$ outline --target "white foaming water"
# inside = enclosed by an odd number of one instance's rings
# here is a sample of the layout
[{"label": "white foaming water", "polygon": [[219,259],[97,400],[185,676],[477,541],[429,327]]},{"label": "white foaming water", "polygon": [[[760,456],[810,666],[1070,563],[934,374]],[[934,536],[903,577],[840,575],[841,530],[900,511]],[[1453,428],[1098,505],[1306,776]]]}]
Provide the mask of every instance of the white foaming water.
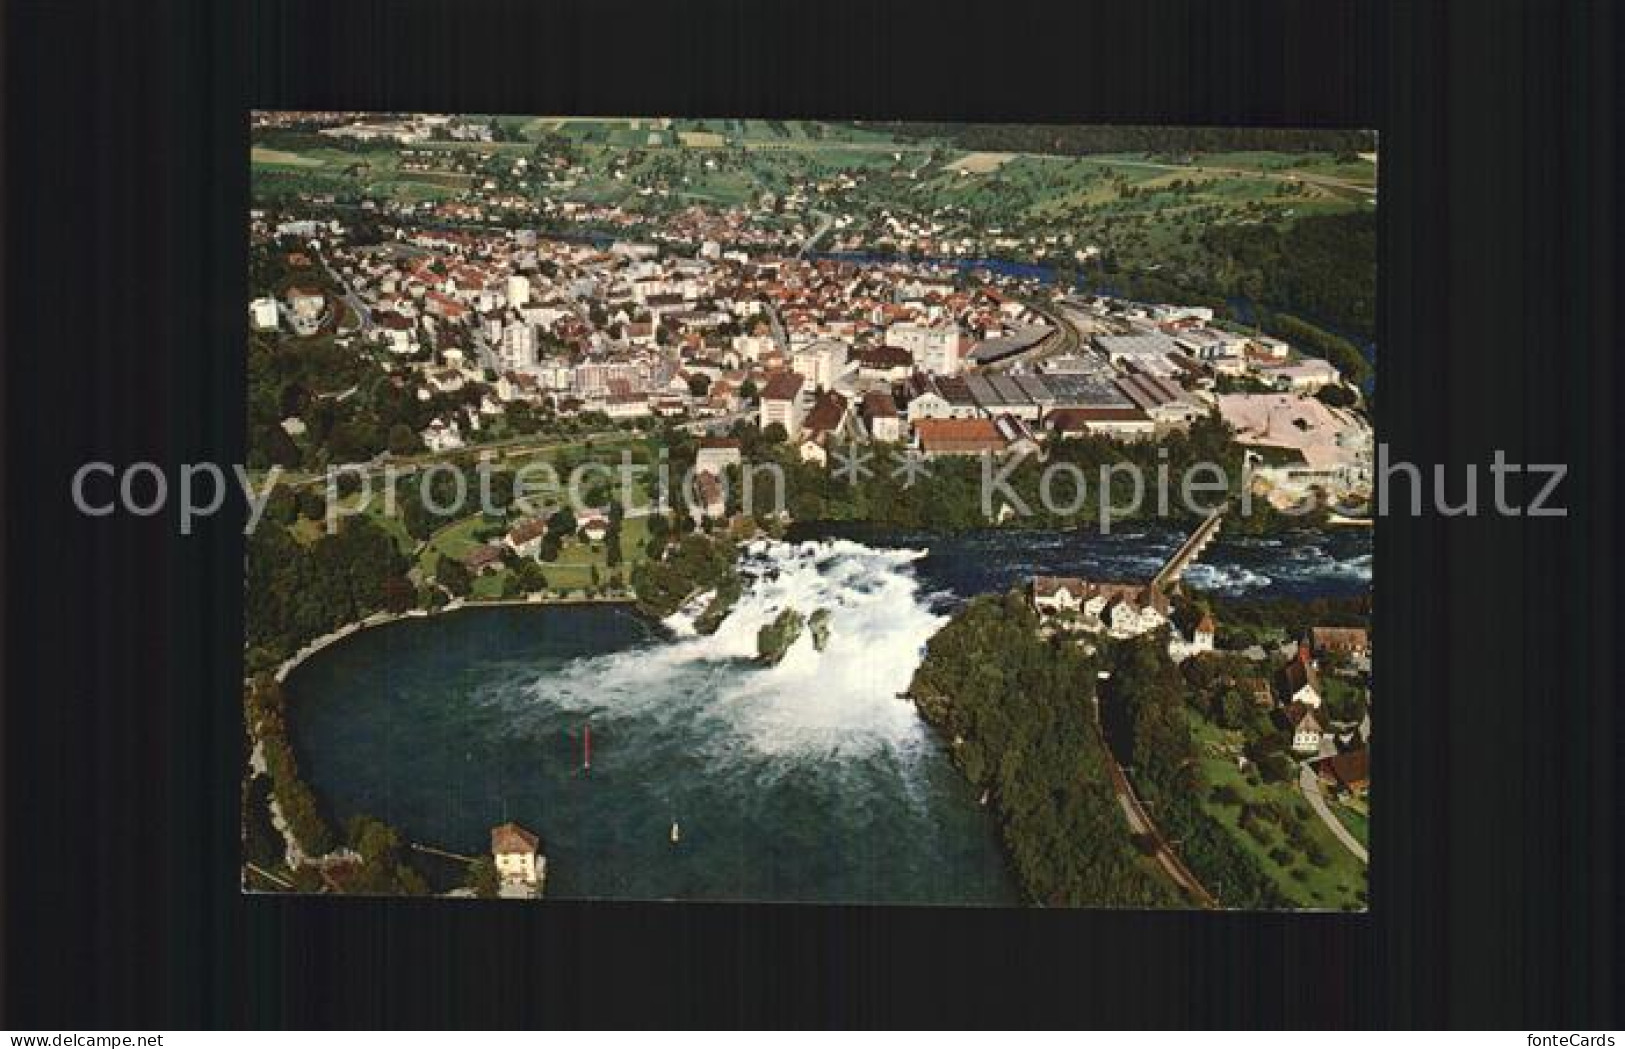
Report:
[{"label": "white foaming water", "polygon": [[1222,566],[1199,562],[1187,566],[1183,577],[1199,589],[1210,590],[1233,596],[1268,587],[1273,582],[1269,577],[1238,565]]},{"label": "white foaming water", "polygon": [[1343,578],[1359,580],[1370,583],[1372,572],[1372,554],[1366,553],[1342,559],[1337,558],[1319,545],[1308,545],[1291,551],[1289,560],[1282,568],[1283,573],[1307,579],[1324,578]]},{"label": "white foaming water", "polygon": [[[529,693],[553,706],[611,718],[630,716],[704,721],[731,739],[712,738],[715,749],[745,745],[759,753],[784,757],[864,754],[884,750],[907,754],[924,742],[926,730],[910,701],[900,698],[920,661],[924,644],[947,618],[931,612],[910,568],[926,551],[874,549],[851,541],[755,544],[740,565],[746,583],[741,597],[714,635],[696,634],[693,620],[704,604],[698,600],[666,621],[677,639],[638,649],[576,661],[534,683]],[[820,609],[829,611],[829,636],[824,652],[817,651],[809,624],[775,667],[756,665],[757,632],[787,608],[809,618]]]}]

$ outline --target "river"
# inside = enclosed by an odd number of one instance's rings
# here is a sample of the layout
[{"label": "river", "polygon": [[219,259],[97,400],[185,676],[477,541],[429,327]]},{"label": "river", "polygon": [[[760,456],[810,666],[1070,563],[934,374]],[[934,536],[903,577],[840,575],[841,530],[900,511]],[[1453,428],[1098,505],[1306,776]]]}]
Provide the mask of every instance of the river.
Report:
[{"label": "river", "polygon": [[[360,811],[387,819],[413,840],[468,854],[485,851],[489,826],[511,818],[542,834],[549,861],[548,896],[558,898],[687,899],[996,905],[1019,902],[991,820],[901,691],[907,686],[926,642],[961,598],[1043,572],[1072,572],[1106,578],[1143,578],[1182,533],[1158,529],[1114,534],[984,532],[952,537],[848,534],[765,545],[743,561],[747,592],[713,636],[698,636],[681,613],[660,627],[616,607],[477,608],[365,630],[317,653],[290,674],[291,726],[304,773],[338,824]],[[1347,594],[1369,585],[1369,534],[1361,532],[1215,544],[1190,582],[1236,593]],[[829,644],[820,653],[806,634],[774,668],[754,664],[756,631],[785,607],[831,611]],[[592,771],[582,770],[584,728],[592,724]]]},{"label": "river", "polygon": [[[1099,580],[1142,581],[1151,577],[1189,534],[1189,529],[1166,523],[1123,523],[1107,535],[1090,528],[1065,531],[980,530],[951,535],[880,530],[870,526],[835,524],[796,526],[789,535],[792,540],[843,538],[878,546],[927,549],[928,553],[915,567],[929,595],[961,598],[1023,584],[1036,574],[1077,575]],[[1373,532],[1364,526],[1320,530],[1302,530],[1262,536],[1229,537],[1222,531],[1183,578],[1190,587],[1228,597],[1305,598],[1357,596],[1370,588]]]}]

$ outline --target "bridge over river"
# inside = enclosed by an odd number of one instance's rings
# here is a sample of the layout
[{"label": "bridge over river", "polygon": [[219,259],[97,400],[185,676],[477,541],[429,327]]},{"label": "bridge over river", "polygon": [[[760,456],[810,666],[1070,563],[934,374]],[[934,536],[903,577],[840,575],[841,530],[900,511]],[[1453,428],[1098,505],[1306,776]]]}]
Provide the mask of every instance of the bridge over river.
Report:
[{"label": "bridge over river", "polygon": [[1171,556],[1151,581],[1151,586],[1158,589],[1165,589],[1176,584],[1186,569],[1218,535],[1223,516],[1228,508],[1226,504],[1211,512]]}]

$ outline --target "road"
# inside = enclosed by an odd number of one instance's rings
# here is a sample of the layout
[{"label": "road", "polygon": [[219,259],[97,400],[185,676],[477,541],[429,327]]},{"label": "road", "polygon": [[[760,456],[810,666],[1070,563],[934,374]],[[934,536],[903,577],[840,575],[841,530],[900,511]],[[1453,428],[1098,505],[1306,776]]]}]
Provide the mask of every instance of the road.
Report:
[{"label": "road", "polygon": [[1375,185],[1342,179],[1331,176],[1293,171],[1283,172],[1199,164],[1184,165],[1150,161],[1139,161],[1102,156],[1089,158],[1109,167],[1129,167],[1198,174],[1215,174],[1290,183],[1300,182],[1325,188],[1361,194],[1368,197],[1376,193]]},{"label": "road", "polygon": [[1154,856],[1166,874],[1193,899],[1206,908],[1218,909],[1220,904],[1182,861],[1156,826],[1135,793],[1126,773],[1118,762],[1107,741],[1100,719],[1100,703],[1098,689],[1093,700],[1094,722],[1098,737],[1110,762],[1109,769],[1115,794],[1134,835],[1150,837],[1155,846]]},{"label": "road", "polygon": [[834,225],[834,216],[825,212],[814,210],[813,214],[820,218],[820,223],[803,243],[797,254],[797,258],[804,258],[813,248],[816,244]]},{"label": "road", "polygon": [[1301,792],[1323,822],[1338,840],[1363,863],[1369,863],[1368,851],[1330,809],[1320,786],[1318,776],[1308,764],[1303,764],[1300,771],[1299,784]]},{"label": "road", "polygon": [[470,333],[478,355],[481,367],[500,375],[503,371],[497,356],[491,347],[480,327],[476,322],[468,325]]},{"label": "road", "polygon": [[1211,895],[1177,855],[1146,812],[1121,767],[1112,761],[1113,780],[1119,803],[1131,828],[1135,834],[1149,836],[1155,844],[1155,858],[1170,878],[1203,906],[1212,909],[1219,908],[1219,901]]},{"label": "road", "polygon": [[345,279],[335,271],[323,253],[317,251],[317,257],[328,276],[343,292],[342,298],[355,313],[358,319],[360,332],[364,335],[369,335],[375,328],[370,308],[364,303]]},{"label": "road", "polygon": [[773,302],[767,302],[767,311],[774,339],[781,351],[785,353],[789,353],[789,340],[777,307]]},{"label": "road", "polygon": [[[384,453],[365,463],[343,464],[344,468],[361,477],[374,477],[392,468],[397,476],[409,476],[430,463],[465,460],[470,463],[476,462],[481,452],[492,452],[499,462],[515,454],[526,454],[583,444],[587,442],[634,435],[621,429],[587,433],[546,437],[522,436],[468,446],[451,451],[426,453],[409,456],[394,456]],[[294,488],[323,483],[327,480],[327,473],[306,474],[283,471],[277,483]],[[250,474],[251,481],[257,486],[264,482],[265,472]]]}]

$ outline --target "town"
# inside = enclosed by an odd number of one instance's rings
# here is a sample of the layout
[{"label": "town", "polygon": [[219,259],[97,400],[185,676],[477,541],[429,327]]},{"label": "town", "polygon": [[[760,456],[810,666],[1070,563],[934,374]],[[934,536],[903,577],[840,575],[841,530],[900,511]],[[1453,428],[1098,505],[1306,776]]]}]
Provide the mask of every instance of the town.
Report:
[{"label": "town", "polygon": [[[1275,221],[1293,229],[1369,210],[1371,157],[1311,152],[1256,167],[1256,153],[998,154],[856,125],[766,121],[605,121],[350,113],[257,113],[253,119],[256,194],[250,217],[250,475],[278,485],[250,542],[245,698],[251,729],[247,881],[259,889],[526,897],[581,894],[582,840],[542,804],[508,812],[512,787],[460,820],[489,828],[488,856],[462,831],[425,833],[358,814],[337,834],[313,784],[361,772],[295,756],[283,695],[321,689],[305,668],[430,624],[476,648],[497,642],[455,611],[585,617],[627,608],[667,638],[705,638],[702,675],[649,686],[711,702],[727,680],[769,680],[849,659],[857,706],[828,726],[874,716],[863,704],[909,699],[1002,826],[1023,899],[1063,905],[1363,908],[1370,692],[1369,596],[1340,583],[1327,600],[1249,604],[1188,581],[1220,533],[1276,536],[1285,560],[1333,526],[1359,533],[1372,521],[1374,450],[1369,353],[1327,325],[1222,294],[1213,274],[1245,270],[1233,254],[1186,290],[1159,260],[1196,274],[1252,226]],[[933,580],[954,602],[943,617],[915,589],[917,531],[827,543],[819,528],[855,523],[939,533],[1018,532],[1070,542],[1077,522],[978,504],[966,485],[983,464],[1187,466],[1212,461],[1245,466],[1214,505],[1159,525],[1156,572],[1084,573],[1064,558]],[[975,719],[1011,717],[994,675],[1047,666],[1043,698],[1089,794],[1033,825],[987,771],[1005,760],[1045,792],[1060,752],[1025,753],[1041,736],[975,731]],[[599,480],[580,505],[534,507],[516,494],[524,466],[651,469],[675,451],[685,472],[681,504],[646,476],[629,490]],[[591,727],[564,706],[548,714],[571,741],[565,760],[527,775],[532,800],[592,771]],[[830,597],[824,559],[852,559],[899,589],[887,616],[858,624],[853,600],[881,583],[853,568],[846,592]],[[767,511],[741,498],[759,462],[783,467],[794,489]],[[441,507],[446,488],[465,490],[474,461],[500,481],[495,505]],[[672,811],[658,846],[686,852],[687,812]],[[909,632],[880,666],[866,647],[901,622]],[[400,514],[370,504],[375,472],[401,502]],[[1050,818],[1095,828],[1081,839],[1051,840]],[[782,717],[800,717],[808,697],[784,685]],[[1306,302],[1345,278],[1300,280]],[[995,876],[974,898],[1003,899]]]},{"label": "town", "polygon": [[[740,234],[772,225],[785,203],[771,198],[728,209],[685,208],[652,239],[612,239],[599,221],[579,235],[545,235],[530,227],[480,225],[507,196],[488,178],[475,201],[407,205],[363,199],[364,223],[331,218],[326,196],[253,213],[252,236],[270,279],[249,307],[253,330],[330,343],[372,361],[387,383],[435,409],[412,432],[375,433],[356,453],[447,453],[523,433],[535,418],[588,420],[633,429],[664,421],[723,438],[743,420],[819,465],[847,443],[881,442],[933,457],[1038,452],[1054,441],[1080,437],[1156,442],[1216,413],[1248,450],[1255,483],[1279,506],[1314,496],[1358,513],[1370,500],[1372,441],[1358,386],[1306,348],[1216,316],[1213,307],[1141,302],[1072,290],[1056,282],[971,264],[898,258],[864,260],[804,250],[815,236],[774,240]],[[455,140],[436,149],[424,137],[441,124],[336,122],[323,135],[384,137],[400,142],[401,164],[421,165],[423,152],[456,156]],[[290,414],[266,443],[294,466],[306,421]],[[463,124],[448,133],[489,139],[489,127]],[[509,174],[524,174],[527,160],[519,156]]]}]

